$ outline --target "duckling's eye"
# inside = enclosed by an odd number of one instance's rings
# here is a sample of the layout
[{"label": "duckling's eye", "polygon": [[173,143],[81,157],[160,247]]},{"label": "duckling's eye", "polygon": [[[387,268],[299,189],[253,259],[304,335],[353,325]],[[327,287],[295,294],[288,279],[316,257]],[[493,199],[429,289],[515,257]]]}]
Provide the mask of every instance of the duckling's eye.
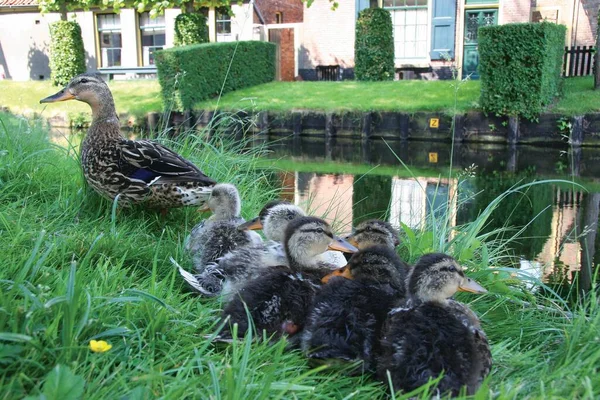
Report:
[{"label": "duckling's eye", "polygon": [[287,216],[287,220],[293,220],[294,218],[294,216],[290,214],[288,215]]},{"label": "duckling's eye", "polygon": [[84,83],[89,83],[89,80],[86,78],[82,78],[80,82],[81,83],[86,84]]},{"label": "duckling's eye", "polygon": [[451,272],[457,272],[457,268],[454,266],[450,266],[449,268],[448,266],[448,271]]},{"label": "duckling's eye", "polygon": [[317,227],[316,232],[320,234],[324,233],[324,230],[322,228],[318,228]]}]

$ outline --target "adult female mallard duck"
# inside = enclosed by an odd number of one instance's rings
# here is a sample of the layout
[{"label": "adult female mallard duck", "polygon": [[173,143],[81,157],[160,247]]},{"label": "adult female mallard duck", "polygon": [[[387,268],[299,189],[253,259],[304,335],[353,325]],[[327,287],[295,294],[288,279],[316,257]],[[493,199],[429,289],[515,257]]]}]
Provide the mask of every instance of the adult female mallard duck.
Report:
[{"label": "adult female mallard duck", "polygon": [[261,211],[258,217],[240,225],[236,229],[238,235],[258,235],[247,227],[253,229],[257,227],[263,228],[267,241],[247,246],[238,247],[226,253],[215,261],[206,265],[202,263],[202,269],[197,269],[198,274],[194,275],[187,273],[184,277],[191,287],[205,296],[227,295],[237,292],[241,286],[249,280],[258,277],[269,267],[288,264],[282,242],[285,229],[290,221],[305,215],[304,211],[298,207],[282,201],[274,201],[266,204]]},{"label": "adult female mallard duck", "polygon": [[409,392],[425,384],[431,379],[435,379],[443,375],[436,388],[439,394],[457,396],[464,387],[470,396],[475,393],[490,370],[492,361],[490,349],[485,335],[475,314],[466,306],[454,300],[448,299],[458,291],[465,291],[485,294],[486,290],[474,281],[466,277],[462,269],[452,257],[444,254],[429,254],[422,256],[409,274],[407,282],[408,299],[391,311],[382,331],[381,348],[377,369],[378,377],[384,382],[388,382],[387,374],[390,374],[393,390],[402,390]]},{"label": "adult female mallard duck", "polygon": [[310,310],[301,340],[303,352],[311,359],[336,359],[346,361],[363,361],[363,367],[368,370],[372,369],[375,350],[378,345],[381,327],[394,303],[405,295],[405,278],[410,266],[402,261],[394,251],[385,246],[372,246],[361,250],[353,254],[347,266],[343,268],[341,274],[338,270],[322,279],[325,284],[317,294]]},{"label": "adult female mallard duck", "polygon": [[[237,323],[239,334],[244,334],[248,328],[247,308],[257,329],[260,333],[263,329],[269,334],[279,335],[284,334],[292,335],[298,333],[304,323],[308,309],[320,284],[320,279],[331,270],[331,266],[323,263],[316,256],[330,249],[351,252],[357,251],[352,245],[334,236],[330,227],[325,221],[314,217],[302,217],[291,221],[286,228],[284,242],[289,267],[284,266],[270,268],[260,277],[250,281],[239,290],[225,307],[222,317],[230,319],[230,324]],[[221,336],[226,337],[230,336],[230,331],[226,328]]]},{"label": "adult female mallard duck", "polygon": [[101,195],[112,200],[117,196],[121,204],[142,203],[146,206],[160,208],[164,211],[172,207],[202,205],[209,197],[212,187],[216,182],[207,176],[193,164],[166,147],[156,142],[148,140],[127,140],[122,135],[112,95],[108,87],[99,75],[87,73],[74,77],[64,89],[53,95],[40,100],[42,104],[75,99],[89,104],[92,110],[92,122],[81,146],[81,160],[84,176],[89,185]]},{"label": "adult female mallard duck", "polygon": [[[256,232],[239,230],[237,226],[245,221],[240,215],[241,209],[241,201],[237,188],[230,184],[218,184],[213,187],[212,192],[206,204],[200,211],[212,211],[211,216],[194,227],[186,239],[185,248],[192,256],[195,270],[200,273],[210,264],[229,252],[240,247],[258,245],[262,243],[262,239]],[[206,281],[203,285],[199,285],[196,278],[191,274],[180,268],[180,273],[193,288],[204,294],[211,294],[211,287],[219,283]]]}]

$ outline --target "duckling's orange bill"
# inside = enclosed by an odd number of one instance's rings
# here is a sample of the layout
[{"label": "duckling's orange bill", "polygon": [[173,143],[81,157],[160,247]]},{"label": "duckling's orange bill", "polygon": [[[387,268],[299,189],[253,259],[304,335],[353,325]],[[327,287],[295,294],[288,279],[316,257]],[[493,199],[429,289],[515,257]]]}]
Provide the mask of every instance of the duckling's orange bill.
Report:
[{"label": "duckling's orange bill", "polygon": [[205,204],[196,211],[201,212],[206,212],[211,211],[209,206],[207,205],[209,204]]},{"label": "duckling's orange bill", "polygon": [[262,222],[261,222],[259,217],[255,217],[255,218],[246,222],[242,224],[238,225],[238,229],[241,230],[259,230],[263,228]]},{"label": "duckling's orange bill", "polygon": [[57,93],[40,100],[40,103],[49,103],[63,101],[70,100],[75,98],[75,96],[65,89],[63,89]]},{"label": "duckling's orange bill", "polygon": [[468,278],[464,280],[464,282],[459,286],[458,291],[468,292],[472,293],[479,294],[487,293],[487,290],[475,281],[469,278]]},{"label": "duckling's orange bill", "polygon": [[349,234],[351,235],[347,235],[344,239],[349,243],[356,247],[358,247],[358,243],[355,238],[353,234]]},{"label": "duckling's orange bill", "polygon": [[339,269],[337,269],[333,271],[332,272],[321,279],[322,283],[324,284],[328,283],[329,280],[335,276],[339,276],[352,280],[353,276],[350,270],[347,266],[346,266]]},{"label": "duckling's orange bill", "polygon": [[331,250],[335,250],[350,253],[354,253],[358,251],[358,249],[347,241],[341,238],[334,236],[333,241],[329,244],[328,249]]}]

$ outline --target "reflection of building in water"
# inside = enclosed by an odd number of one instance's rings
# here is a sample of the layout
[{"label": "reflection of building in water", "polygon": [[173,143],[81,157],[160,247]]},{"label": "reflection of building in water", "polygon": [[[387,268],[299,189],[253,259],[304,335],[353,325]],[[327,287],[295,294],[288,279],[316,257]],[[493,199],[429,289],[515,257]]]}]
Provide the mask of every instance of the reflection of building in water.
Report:
[{"label": "reflection of building in water", "polygon": [[321,217],[333,225],[334,229],[338,231],[349,231],[352,224],[352,219],[353,215],[352,208],[353,190],[354,176],[342,174],[323,174],[300,172],[296,172],[296,179],[294,203],[305,209],[309,214]]},{"label": "reflection of building in water", "polygon": [[570,283],[574,274],[580,270],[581,262],[581,245],[578,239],[577,232],[581,232],[583,228],[579,215],[581,211],[581,200],[584,193],[570,190],[565,191],[557,188],[555,193],[550,235],[541,252],[537,255],[536,259],[542,263],[543,273],[542,279],[546,282],[553,273],[564,274]]},{"label": "reflection of building in water", "polygon": [[457,193],[458,179],[450,179],[430,178],[402,179],[394,177],[392,181],[392,191],[389,222],[398,229],[401,222],[413,229],[422,229],[427,221],[432,217],[434,221],[441,221],[446,215],[450,216],[450,227],[454,227],[456,223],[457,199]]}]

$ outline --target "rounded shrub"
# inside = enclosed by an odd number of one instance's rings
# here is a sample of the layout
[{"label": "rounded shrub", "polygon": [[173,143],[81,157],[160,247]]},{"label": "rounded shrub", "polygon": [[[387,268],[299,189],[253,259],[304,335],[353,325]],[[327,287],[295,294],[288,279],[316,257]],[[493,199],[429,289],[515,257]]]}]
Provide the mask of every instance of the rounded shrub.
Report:
[{"label": "rounded shrub", "polygon": [[175,22],[175,38],[174,42],[176,46],[182,46],[194,44],[205,43],[209,42],[209,37],[208,28],[206,24],[207,20],[205,16],[201,14],[184,13],[177,16]]},{"label": "rounded shrub", "polygon": [[394,50],[393,31],[391,15],[387,10],[376,8],[362,10],[356,24],[355,57],[355,75],[357,80],[364,81],[382,81],[394,79]]},{"label": "rounded shrub", "polygon": [[80,25],[74,21],[58,21],[50,24],[51,45],[50,50],[50,58],[51,80],[53,85],[60,86],[65,86],[73,77],[86,71],[85,58],[85,52],[82,38]]}]

